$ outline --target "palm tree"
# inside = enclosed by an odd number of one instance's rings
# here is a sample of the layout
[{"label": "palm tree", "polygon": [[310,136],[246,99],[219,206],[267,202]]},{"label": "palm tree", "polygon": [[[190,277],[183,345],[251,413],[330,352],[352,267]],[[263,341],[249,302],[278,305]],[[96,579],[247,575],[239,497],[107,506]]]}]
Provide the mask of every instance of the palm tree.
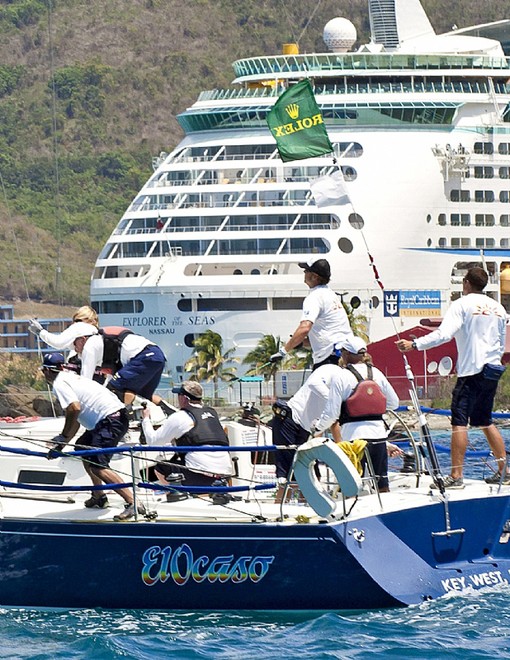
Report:
[{"label": "palm tree", "polygon": [[190,359],[186,362],[184,367],[186,372],[193,372],[196,380],[208,382],[213,382],[214,387],[213,394],[215,403],[218,399],[218,385],[220,380],[228,382],[236,379],[236,367],[231,365],[240,359],[232,356],[236,348],[229,349],[223,353],[223,342],[221,336],[217,333],[208,329],[205,333],[201,334],[194,340],[193,344],[195,349],[193,354]]},{"label": "palm tree", "polygon": [[243,364],[248,364],[253,366],[245,373],[248,375],[262,375],[266,381],[273,380],[273,396],[275,393],[275,376],[280,366],[280,362],[270,363],[270,356],[278,352],[281,342],[280,337],[268,334],[262,337],[255,348],[247,354],[243,360]]}]

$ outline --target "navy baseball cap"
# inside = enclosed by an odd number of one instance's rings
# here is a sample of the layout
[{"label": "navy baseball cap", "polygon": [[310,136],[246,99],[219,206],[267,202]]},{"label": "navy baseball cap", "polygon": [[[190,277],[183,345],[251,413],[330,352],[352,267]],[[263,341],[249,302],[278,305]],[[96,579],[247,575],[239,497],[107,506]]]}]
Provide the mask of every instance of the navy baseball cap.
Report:
[{"label": "navy baseball cap", "polygon": [[62,370],[65,360],[63,354],[56,352],[51,353],[47,353],[43,355],[43,359],[42,368],[58,371]]}]

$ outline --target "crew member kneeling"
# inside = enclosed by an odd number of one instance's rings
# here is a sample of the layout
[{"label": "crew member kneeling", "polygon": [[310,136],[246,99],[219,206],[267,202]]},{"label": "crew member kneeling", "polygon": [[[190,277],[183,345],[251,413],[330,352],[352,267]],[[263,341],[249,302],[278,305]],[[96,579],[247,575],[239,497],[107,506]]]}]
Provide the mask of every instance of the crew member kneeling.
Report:
[{"label": "crew member kneeling", "polygon": [[[172,392],[178,394],[179,411],[173,414],[165,420],[158,430],[154,430],[150,420],[150,412],[147,408],[143,412],[142,428],[148,445],[201,446],[207,445],[218,446],[228,446],[228,439],[215,410],[202,404],[203,390],[198,382],[184,381],[181,386],[173,388]],[[193,486],[211,486],[216,479],[232,476],[232,466],[229,453],[225,451],[189,451],[184,453],[184,465],[173,460],[165,461],[163,455],[154,470],[160,482],[167,485],[167,477],[171,474],[182,474],[183,484]]]}]

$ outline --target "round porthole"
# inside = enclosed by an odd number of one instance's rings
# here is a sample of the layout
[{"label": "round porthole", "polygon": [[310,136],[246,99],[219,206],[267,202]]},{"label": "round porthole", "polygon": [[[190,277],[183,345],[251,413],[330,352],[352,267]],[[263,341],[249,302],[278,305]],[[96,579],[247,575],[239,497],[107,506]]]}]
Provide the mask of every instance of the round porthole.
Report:
[{"label": "round porthole", "polygon": [[361,301],[359,297],[357,296],[353,296],[350,301],[350,303],[349,303],[352,309],[358,309],[361,305]]},{"label": "round porthole", "polygon": [[351,253],[353,250],[353,246],[352,242],[348,239],[344,237],[344,238],[339,239],[338,244],[340,250],[344,253]]},{"label": "round porthole", "polygon": [[349,222],[351,226],[355,229],[360,230],[364,227],[364,220],[360,214],[356,213],[351,213],[349,216]]},{"label": "round porthole", "polygon": [[371,299],[371,305],[373,309],[377,309],[380,303],[380,301],[378,297],[377,296],[373,296]]}]

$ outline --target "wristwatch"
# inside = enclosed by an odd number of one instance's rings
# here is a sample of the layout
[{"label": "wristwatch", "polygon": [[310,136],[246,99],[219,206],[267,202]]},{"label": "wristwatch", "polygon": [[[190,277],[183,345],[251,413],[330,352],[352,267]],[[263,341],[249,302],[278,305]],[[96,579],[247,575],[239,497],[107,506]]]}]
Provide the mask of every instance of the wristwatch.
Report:
[{"label": "wristwatch", "polygon": [[413,340],[411,345],[412,349],[416,350],[417,348],[416,341]]}]

